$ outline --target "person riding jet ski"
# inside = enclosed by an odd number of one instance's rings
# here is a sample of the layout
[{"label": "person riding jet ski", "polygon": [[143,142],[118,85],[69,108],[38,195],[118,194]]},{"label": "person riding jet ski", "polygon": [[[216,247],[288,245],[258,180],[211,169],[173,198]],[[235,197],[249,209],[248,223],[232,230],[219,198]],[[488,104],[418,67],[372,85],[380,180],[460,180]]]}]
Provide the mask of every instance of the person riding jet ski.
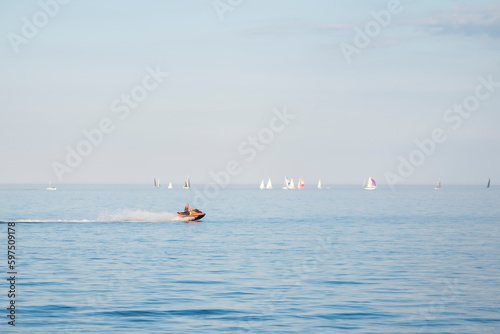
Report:
[{"label": "person riding jet ski", "polygon": [[191,208],[188,203],[187,203],[183,212],[178,212],[178,217],[180,217],[184,218],[188,221],[197,221],[205,216],[205,214],[199,210],[197,209]]}]

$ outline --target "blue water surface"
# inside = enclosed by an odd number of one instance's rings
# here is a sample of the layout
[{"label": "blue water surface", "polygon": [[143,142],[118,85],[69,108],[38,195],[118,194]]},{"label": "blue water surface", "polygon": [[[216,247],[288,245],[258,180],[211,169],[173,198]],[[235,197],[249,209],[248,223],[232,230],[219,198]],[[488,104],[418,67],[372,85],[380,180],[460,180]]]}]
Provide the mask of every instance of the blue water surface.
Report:
[{"label": "blue water surface", "polygon": [[[381,187],[371,192],[355,186],[332,186],[328,189],[283,190],[279,188],[264,190],[246,186],[232,186],[214,191],[202,201],[203,187],[184,190],[178,186],[172,190],[138,185],[63,185],[53,192],[36,185],[2,185],[0,189],[0,221],[16,221],[16,327],[7,324],[8,282],[2,279],[0,333],[500,333],[500,188],[487,189],[481,186],[448,186],[436,192],[432,186],[408,186],[392,189]],[[207,215],[201,223],[184,223],[174,218],[176,212],[193,200]],[[7,248],[7,223],[1,223],[0,230],[2,249]],[[7,255],[5,251],[0,263],[3,276],[7,276]]]}]

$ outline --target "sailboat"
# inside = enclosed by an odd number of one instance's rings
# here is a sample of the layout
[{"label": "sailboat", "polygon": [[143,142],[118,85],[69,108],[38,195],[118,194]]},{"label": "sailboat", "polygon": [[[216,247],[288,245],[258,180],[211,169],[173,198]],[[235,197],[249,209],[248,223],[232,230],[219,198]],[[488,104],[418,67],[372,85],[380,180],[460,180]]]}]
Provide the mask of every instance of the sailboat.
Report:
[{"label": "sailboat", "polygon": [[49,181],[49,186],[45,189],[50,190],[57,190],[57,188],[56,187],[52,187],[51,185],[51,181]]},{"label": "sailboat", "polygon": [[264,181],[262,180],[260,184],[260,189],[262,189],[260,190],[265,189]]},{"label": "sailboat", "polygon": [[189,176],[188,176],[184,183],[183,189],[189,189],[190,187],[190,181]]},{"label": "sailboat", "polygon": [[369,177],[367,185],[364,188],[364,189],[369,190],[375,190],[377,186],[375,180],[370,177]]},{"label": "sailboat", "polygon": [[297,189],[303,189],[304,187],[304,181],[303,179],[299,179],[298,185]]},{"label": "sailboat", "polygon": [[291,179],[290,180],[287,186],[289,190],[290,189],[295,189],[293,178]]},{"label": "sailboat", "polygon": [[441,182],[439,178],[435,188],[436,189],[438,190],[441,189]]},{"label": "sailboat", "polygon": [[155,178],[154,177],[153,184],[153,188],[157,188],[161,187],[159,180],[158,178],[158,180]]},{"label": "sailboat", "polygon": [[168,189],[172,189],[173,187],[171,181],[168,186]]},{"label": "sailboat", "polygon": [[288,187],[289,181],[287,177],[285,176],[284,180],[284,184],[283,189],[288,189]]},{"label": "sailboat", "polygon": [[317,187],[318,189],[322,189],[322,184],[321,179],[319,179]]},{"label": "sailboat", "polygon": [[273,188],[272,185],[271,180],[269,177],[266,187],[266,189],[272,189]]},{"label": "sailboat", "polygon": [[489,189],[490,187],[490,180],[489,178],[487,185],[487,187],[485,188]]}]

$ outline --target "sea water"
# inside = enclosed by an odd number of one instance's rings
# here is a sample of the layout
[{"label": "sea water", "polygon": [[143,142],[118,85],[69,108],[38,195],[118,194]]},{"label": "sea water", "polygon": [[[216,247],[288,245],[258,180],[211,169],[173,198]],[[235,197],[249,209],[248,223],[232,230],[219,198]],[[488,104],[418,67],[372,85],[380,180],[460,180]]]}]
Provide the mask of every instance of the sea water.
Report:
[{"label": "sea water", "polygon": [[155,189],[145,185],[61,185],[55,192],[38,185],[1,185],[0,190],[0,246],[3,250],[0,259],[1,276],[7,278],[8,222],[15,222],[16,260],[15,327],[8,324],[9,282],[3,278],[0,284],[0,333],[498,333],[500,329],[500,188],[477,186],[447,186],[437,191],[431,186],[380,187],[372,192],[357,186],[332,186],[328,189],[262,190],[247,186],[232,186],[212,192],[200,209],[207,214],[201,223],[186,223],[174,218],[202,187],[185,190],[180,187]]}]

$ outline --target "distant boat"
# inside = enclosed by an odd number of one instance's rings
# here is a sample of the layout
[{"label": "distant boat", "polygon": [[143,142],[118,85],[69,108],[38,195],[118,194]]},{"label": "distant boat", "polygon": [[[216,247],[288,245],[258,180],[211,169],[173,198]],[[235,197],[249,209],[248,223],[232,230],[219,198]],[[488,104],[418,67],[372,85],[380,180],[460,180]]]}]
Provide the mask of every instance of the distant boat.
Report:
[{"label": "distant boat", "polygon": [[173,187],[171,181],[168,186],[168,189],[172,189]]},{"label": "distant boat", "polygon": [[267,184],[266,189],[272,189],[273,188],[272,185],[271,180],[269,177]]},{"label": "distant boat", "polygon": [[490,180],[489,178],[487,185],[487,187],[485,188],[489,189],[490,187]]},{"label": "distant boat", "polygon": [[321,179],[319,179],[317,187],[318,189],[322,189],[322,184]]},{"label": "distant boat", "polygon": [[441,182],[439,178],[435,188],[436,189],[438,190],[441,189]]},{"label": "distant boat", "polygon": [[190,181],[189,176],[188,176],[184,183],[184,184],[183,188],[185,189],[189,189],[190,187]]},{"label": "distant boat", "polygon": [[153,184],[153,188],[157,188],[161,187],[161,185],[159,179],[158,180],[155,178],[154,177]]},{"label": "distant boat", "polygon": [[370,177],[369,177],[367,185],[364,188],[364,189],[369,190],[375,190],[377,186],[375,180]]},{"label": "distant boat", "polygon": [[258,188],[262,189],[260,190],[265,189],[264,181],[262,180],[260,184],[260,187]]},{"label": "distant boat", "polygon": [[50,190],[57,190],[57,188],[56,187],[52,187],[51,185],[51,181],[49,181],[49,186],[45,189]]},{"label": "distant boat", "polygon": [[299,179],[298,185],[297,189],[303,189],[304,187],[304,181],[303,179]]},{"label": "distant boat", "polygon": [[285,176],[284,184],[283,189],[295,189],[295,188],[294,184],[293,179],[289,179]]},{"label": "distant boat", "polygon": [[287,177],[285,176],[284,180],[284,184],[283,189],[288,189],[288,185],[290,181],[289,181]]}]

